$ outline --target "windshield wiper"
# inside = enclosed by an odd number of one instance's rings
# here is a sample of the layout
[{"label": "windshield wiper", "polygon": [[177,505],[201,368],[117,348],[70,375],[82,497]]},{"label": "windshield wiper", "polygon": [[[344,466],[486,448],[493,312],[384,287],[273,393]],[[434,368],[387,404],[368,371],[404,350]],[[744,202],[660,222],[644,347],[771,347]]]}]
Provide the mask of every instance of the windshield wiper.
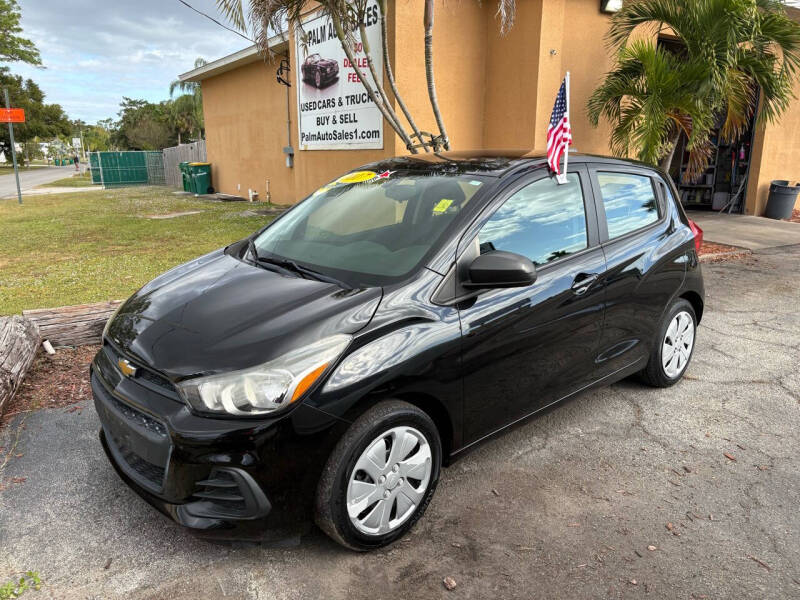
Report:
[{"label": "windshield wiper", "polygon": [[325,282],[331,283],[347,289],[351,289],[349,285],[338,279],[301,265],[290,259],[274,257],[257,256],[256,260],[258,264],[268,263],[296,273],[306,279],[310,278]]}]

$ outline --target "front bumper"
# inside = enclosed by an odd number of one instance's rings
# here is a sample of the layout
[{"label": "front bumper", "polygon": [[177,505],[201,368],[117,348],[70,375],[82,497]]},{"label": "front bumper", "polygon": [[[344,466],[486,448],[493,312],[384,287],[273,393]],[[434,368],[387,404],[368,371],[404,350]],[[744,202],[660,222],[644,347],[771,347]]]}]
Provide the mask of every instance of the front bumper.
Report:
[{"label": "front bumper", "polygon": [[138,363],[135,377],[124,377],[116,366],[123,353],[106,343],[92,363],[91,382],[96,409],[102,425],[100,439],[107,456],[123,480],[145,500],[176,522],[204,536],[231,539],[277,539],[293,535],[307,528],[311,520],[316,485],[326,459],[346,423],[316,409],[300,405],[281,417],[256,421],[197,416],[180,400],[169,382],[160,374]]}]

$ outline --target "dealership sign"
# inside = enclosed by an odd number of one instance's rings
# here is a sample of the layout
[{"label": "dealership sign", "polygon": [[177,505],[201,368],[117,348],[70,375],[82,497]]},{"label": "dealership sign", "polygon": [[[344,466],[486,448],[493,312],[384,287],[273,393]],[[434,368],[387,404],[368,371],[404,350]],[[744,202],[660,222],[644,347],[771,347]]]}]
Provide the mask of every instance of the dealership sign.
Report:
[{"label": "dealership sign", "polygon": [[[317,17],[304,21],[305,45],[300,30],[296,36],[299,147],[304,150],[383,149],[383,122],[381,112],[369,97],[336,36],[330,17]],[[373,62],[380,81],[383,77],[381,30],[377,3],[371,0],[366,11],[364,24]],[[356,30],[352,54],[364,76],[371,82],[371,76],[359,32]]]},{"label": "dealership sign", "polygon": [[25,122],[25,114],[24,109],[16,108],[0,108],[0,123],[20,123]]}]

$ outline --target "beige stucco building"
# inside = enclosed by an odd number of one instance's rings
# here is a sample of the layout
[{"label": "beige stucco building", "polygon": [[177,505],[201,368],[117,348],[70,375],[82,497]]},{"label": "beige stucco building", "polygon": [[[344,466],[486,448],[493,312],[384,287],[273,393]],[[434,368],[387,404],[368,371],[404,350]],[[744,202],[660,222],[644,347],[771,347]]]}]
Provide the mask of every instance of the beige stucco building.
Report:
[{"label": "beige stucco building", "polygon": [[[613,63],[603,39],[611,16],[600,11],[600,0],[518,0],[515,26],[505,37],[500,34],[495,2],[471,0],[437,0],[434,37],[436,81],[439,99],[453,149],[486,148],[543,148],[554,97],[566,70],[571,72],[571,119],[575,150],[607,155],[609,130],[605,124],[593,129],[586,115],[586,100]],[[382,149],[304,150],[298,141],[298,92],[296,44],[292,35],[287,41],[277,36],[271,43],[276,57],[266,63],[253,46],[182,75],[183,80],[200,82],[202,87],[208,155],[217,191],[246,197],[248,190],[257,190],[260,200],[292,204],[329,180],[361,164],[389,156],[408,153],[402,141],[384,124]],[[729,153],[746,155],[735,167],[743,174],[749,169],[744,207],[746,214],[763,214],[771,179],[800,179],[800,101],[795,101],[778,125],[755,125],[752,137]],[[397,84],[421,130],[437,131],[424,80],[423,0],[388,0],[389,16],[387,41]],[[275,82],[281,55],[288,57],[290,88]],[[293,166],[287,166],[286,146],[293,147]]]}]

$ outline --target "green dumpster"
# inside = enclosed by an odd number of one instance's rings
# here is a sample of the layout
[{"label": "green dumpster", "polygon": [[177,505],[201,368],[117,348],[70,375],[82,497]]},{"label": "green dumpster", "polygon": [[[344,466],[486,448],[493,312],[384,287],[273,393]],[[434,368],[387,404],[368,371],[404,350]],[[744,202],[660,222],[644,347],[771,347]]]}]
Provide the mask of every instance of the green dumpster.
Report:
[{"label": "green dumpster", "polygon": [[61,162],[59,158],[55,158],[54,161],[54,165],[57,166],[61,166]]},{"label": "green dumpster", "polygon": [[182,162],[178,165],[181,176],[182,184],[183,191],[188,192],[192,192],[191,179],[189,172],[189,162]]},{"label": "green dumpster", "polygon": [[214,189],[211,184],[211,164],[204,162],[193,162],[188,164],[188,168],[190,179],[190,191],[196,194],[210,194],[214,193]]}]

